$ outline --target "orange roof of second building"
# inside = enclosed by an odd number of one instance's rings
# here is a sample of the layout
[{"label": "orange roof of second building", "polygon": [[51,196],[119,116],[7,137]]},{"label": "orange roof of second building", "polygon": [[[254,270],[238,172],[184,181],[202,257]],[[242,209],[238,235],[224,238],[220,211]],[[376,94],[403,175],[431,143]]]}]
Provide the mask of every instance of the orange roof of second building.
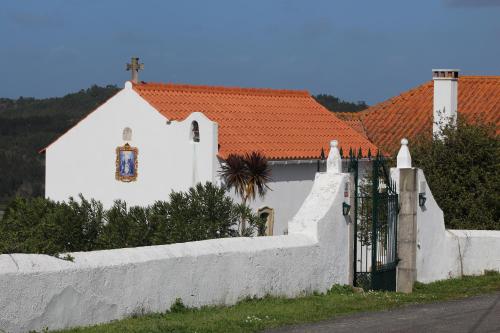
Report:
[{"label": "orange roof of second building", "polygon": [[[400,145],[400,140],[404,137],[412,139],[423,133],[431,134],[433,121],[433,80],[419,86],[358,113],[338,113],[340,118],[346,121],[357,121],[362,124],[354,128],[364,134],[384,151],[392,153],[396,152]],[[469,122],[480,121],[497,125],[497,134],[500,134],[500,76],[460,76],[458,80],[458,114],[462,116]]]},{"label": "orange roof of second building", "polygon": [[269,159],[311,159],[320,157],[322,147],[327,155],[329,151],[329,142],[333,139],[339,140],[339,144],[346,152],[351,148],[358,150],[360,147],[364,156],[368,155],[368,150],[375,154],[377,147],[362,135],[315,101],[307,91],[299,91],[264,89],[234,88],[153,83],[133,84],[133,89],[169,120],[182,120],[194,112],[201,112],[219,125],[219,156],[226,157],[231,153],[240,154],[259,151]]}]

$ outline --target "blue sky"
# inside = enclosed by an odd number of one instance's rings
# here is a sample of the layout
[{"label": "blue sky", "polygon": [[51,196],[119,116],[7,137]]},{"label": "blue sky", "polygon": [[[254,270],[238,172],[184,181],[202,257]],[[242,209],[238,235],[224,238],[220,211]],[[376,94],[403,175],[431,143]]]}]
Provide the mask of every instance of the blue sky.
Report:
[{"label": "blue sky", "polygon": [[432,68],[460,68],[463,74],[500,75],[500,0],[438,0],[404,1],[400,0],[364,1],[223,0],[201,1],[119,1],[75,0],[19,1],[2,0],[0,16],[0,97],[32,96],[39,97],[59,96],[96,84],[123,84],[129,77],[124,64],[135,54],[145,63],[145,69],[140,75],[140,80],[197,84],[294,89],[306,89],[313,93],[330,93],[351,101],[364,100],[372,105],[430,79]]}]

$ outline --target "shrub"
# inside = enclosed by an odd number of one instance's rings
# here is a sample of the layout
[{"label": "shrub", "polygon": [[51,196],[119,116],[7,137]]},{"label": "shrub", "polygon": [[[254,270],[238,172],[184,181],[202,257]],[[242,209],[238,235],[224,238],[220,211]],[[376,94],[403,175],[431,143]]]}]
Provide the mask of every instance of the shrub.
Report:
[{"label": "shrub", "polygon": [[248,236],[257,233],[261,236],[265,231],[265,221],[257,217],[247,206],[235,203],[228,197],[223,189],[210,183],[197,185],[186,192],[172,192],[168,201],[159,201],[151,206],[143,207],[134,206],[129,208],[124,201],[116,201],[110,209],[104,210],[100,202],[93,200],[88,201],[81,195],[78,201],[71,199],[67,202],[56,202],[43,198],[35,198],[31,199],[17,198],[10,203],[0,224],[0,253],[41,253],[55,255],[65,252],[84,251],[176,243],[208,239],[239,236],[237,226],[240,220],[246,221],[248,226],[241,234]]},{"label": "shrub", "polygon": [[[70,223],[77,232],[72,238],[73,243],[74,245],[70,251],[87,251],[95,249],[98,244],[98,239],[102,231],[104,220],[104,211],[102,203],[93,199],[89,201],[85,199],[81,194],[78,202],[70,198],[69,203],[70,212],[68,216],[76,220],[74,223]],[[62,218],[63,225],[65,226],[64,219],[64,215]]]},{"label": "shrub", "polygon": [[[151,208],[151,219],[153,224],[159,226],[152,243],[163,244],[193,241],[208,239],[238,236],[237,225],[241,219],[256,220],[256,215],[251,213],[248,207],[240,204],[236,204],[226,194],[225,190],[210,183],[199,184],[185,192],[171,192],[169,203],[163,202],[156,202]],[[257,224],[253,223],[251,233],[255,231]]]},{"label": "shrub", "polygon": [[500,229],[500,142],[494,127],[482,124],[470,125],[459,119],[456,128],[446,127],[442,130],[443,140],[420,137],[410,148],[414,165],[423,169],[432,192],[438,204],[444,212],[445,221],[447,228],[470,229]]},{"label": "shrub", "polygon": [[[195,188],[191,188],[187,193],[171,193],[170,198],[170,217],[172,225],[179,226],[175,229],[185,232],[188,241],[194,241],[204,239],[236,236],[235,227],[238,217],[236,209],[237,205],[226,195],[224,190],[215,186],[210,183],[204,185],[198,184]],[[178,241],[186,237],[181,235],[176,235]]]},{"label": "shrub", "polygon": [[154,229],[151,224],[149,216],[150,207],[144,207],[134,206],[129,209],[124,201],[117,200],[110,209],[105,212],[105,220],[106,222],[98,239],[98,248],[103,249],[123,248],[130,247],[146,246],[151,245],[151,240]]},{"label": "shrub", "polygon": [[174,313],[179,313],[186,312],[188,308],[185,306],[181,298],[176,298],[175,302],[171,305],[169,312]]},{"label": "shrub", "polygon": [[80,203],[71,198],[67,203],[61,203],[42,198],[27,199],[23,198],[16,198],[8,205],[0,225],[0,253],[38,253],[55,254],[63,252],[80,251],[85,251],[94,249],[103,224],[103,211],[102,204],[94,200],[88,201],[80,196]]}]

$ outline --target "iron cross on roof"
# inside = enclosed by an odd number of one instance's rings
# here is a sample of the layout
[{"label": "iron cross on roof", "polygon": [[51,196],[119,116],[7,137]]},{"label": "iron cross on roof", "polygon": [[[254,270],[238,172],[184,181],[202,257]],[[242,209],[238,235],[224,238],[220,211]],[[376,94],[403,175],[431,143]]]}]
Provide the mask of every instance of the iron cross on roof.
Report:
[{"label": "iron cross on roof", "polygon": [[140,63],[142,64],[139,63],[139,58],[137,57],[132,57],[131,59],[131,63],[129,64],[127,63],[126,69],[127,71],[131,71],[132,77],[131,76],[131,81],[135,83],[138,83],[138,74],[139,70],[143,70],[144,68],[144,64]]}]

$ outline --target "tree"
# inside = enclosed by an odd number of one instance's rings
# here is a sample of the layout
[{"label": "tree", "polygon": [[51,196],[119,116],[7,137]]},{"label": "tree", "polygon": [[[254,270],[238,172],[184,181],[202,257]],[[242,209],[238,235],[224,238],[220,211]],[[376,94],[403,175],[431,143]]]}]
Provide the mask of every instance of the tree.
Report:
[{"label": "tree", "polygon": [[459,117],[456,127],[452,126],[447,126],[443,128],[441,133],[433,138],[429,136],[417,138],[414,144],[410,146],[412,158],[414,165],[423,169],[434,197],[444,213],[445,223],[448,228],[465,229],[500,229],[500,141],[494,125],[476,124],[469,124]]},{"label": "tree", "polygon": [[[269,188],[267,184],[271,179],[271,170],[265,157],[260,152],[254,152],[243,155],[230,154],[222,165],[219,173],[228,189],[234,189],[237,194],[242,198],[242,204],[246,206],[248,200],[254,200],[256,196],[263,197]],[[241,232],[244,233],[246,228],[245,218],[241,220],[240,227]]]}]

